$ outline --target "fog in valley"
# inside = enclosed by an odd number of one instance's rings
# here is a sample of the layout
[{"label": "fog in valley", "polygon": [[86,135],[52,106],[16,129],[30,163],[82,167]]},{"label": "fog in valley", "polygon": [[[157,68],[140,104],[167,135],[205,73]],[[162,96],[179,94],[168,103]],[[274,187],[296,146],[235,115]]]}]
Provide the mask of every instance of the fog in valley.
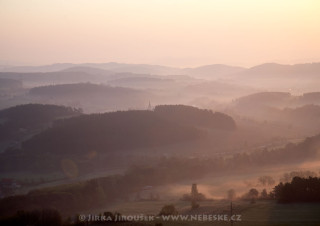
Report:
[{"label": "fog in valley", "polygon": [[0,2],[0,80],[0,225],[64,225],[123,225],[127,226],[206,225],[256,225],[260,226],[279,225],[318,225],[320,221],[320,85],[319,4],[314,1],[240,1],[173,1],[106,1],[33,1],[29,3],[17,0],[5,1]]},{"label": "fog in valley", "polygon": [[[125,214],[158,214],[156,206],[168,203],[177,203],[180,213],[190,213],[189,207],[181,204],[190,202],[191,185],[196,183],[200,196],[196,201],[200,212],[206,213],[209,208],[226,208],[223,200],[230,200],[230,190],[234,200],[250,200],[250,191],[255,188],[261,195],[261,199],[271,199],[276,185],[281,182],[289,182],[295,176],[319,176],[320,170],[319,136],[320,94],[317,90],[318,79],[315,74],[320,73],[320,63],[293,65],[266,64],[248,68],[241,68],[223,65],[214,65],[184,69],[147,65],[135,65],[115,63],[77,65],[69,64],[32,67],[17,67],[3,68],[1,74],[1,150],[0,167],[3,183],[15,183],[10,185],[2,185],[2,198],[25,196],[24,208],[31,211],[37,205],[57,208],[65,216],[107,209]],[[11,208],[3,207],[2,211],[8,216],[18,210],[13,199]],[[39,199],[37,204],[27,200],[35,195],[47,196],[46,200]],[[215,206],[209,202],[223,202]],[[155,208],[147,207],[154,202]],[[262,196],[264,188],[267,195]],[[71,196],[74,201],[67,201]],[[82,193],[81,199],[77,194]]]}]

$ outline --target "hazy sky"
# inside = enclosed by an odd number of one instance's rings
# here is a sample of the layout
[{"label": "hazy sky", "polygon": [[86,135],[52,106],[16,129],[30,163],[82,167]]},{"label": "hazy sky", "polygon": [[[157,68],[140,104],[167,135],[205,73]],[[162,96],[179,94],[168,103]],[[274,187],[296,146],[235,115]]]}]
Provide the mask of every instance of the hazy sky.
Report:
[{"label": "hazy sky", "polygon": [[314,0],[0,0],[0,64],[35,65],[68,62],[78,63],[87,62],[103,62],[150,63],[184,67],[218,63],[246,66],[267,62],[292,63],[320,61],[320,0]]}]

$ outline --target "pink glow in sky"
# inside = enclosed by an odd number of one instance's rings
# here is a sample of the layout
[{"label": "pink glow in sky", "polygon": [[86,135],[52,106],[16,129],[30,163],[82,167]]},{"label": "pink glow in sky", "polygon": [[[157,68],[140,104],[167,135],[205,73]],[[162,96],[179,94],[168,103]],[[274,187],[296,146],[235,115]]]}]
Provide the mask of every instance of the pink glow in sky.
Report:
[{"label": "pink glow in sky", "polygon": [[267,62],[294,63],[320,61],[320,1],[314,0],[240,0],[98,0],[0,0],[0,64],[35,65],[68,62],[74,63],[115,61],[129,63],[146,63],[167,65],[183,67],[219,63],[243,66],[250,66]]}]

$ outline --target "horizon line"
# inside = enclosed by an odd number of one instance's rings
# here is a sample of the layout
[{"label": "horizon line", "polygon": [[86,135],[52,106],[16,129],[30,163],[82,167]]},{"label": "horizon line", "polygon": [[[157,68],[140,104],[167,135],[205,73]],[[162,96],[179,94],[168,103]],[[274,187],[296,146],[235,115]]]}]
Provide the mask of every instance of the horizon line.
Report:
[{"label": "horizon line", "polygon": [[104,62],[86,62],[82,63],[62,62],[51,63],[41,64],[5,64],[1,63],[0,66],[3,70],[5,68],[26,67],[34,67],[51,66],[56,65],[71,64],[77,66],[77,65],[94,64],[113,64],[111,63],[117,64],[138,65],[158,66],[162,67],[166,67],[176,69],[189,69],[215,65],[220,65],[232,67],[238,67],[242,68],[247,69],[262,65],[271,64],[287,66],[299,65],[310,64],[315,64],[320,63],[320,59],[319,61],[315,61],[300,63],[287,63],[271,62],[267,62],[253,65],[248,67],[246,66],[240,66],[231,64],[217,63],[207,64],[203,64],[196,66],[184,66],[186,67],[180,66],[181,67],[175,66],[170,66],[162,64],[146,63],[136,63],[118,62],[114,61]]}]

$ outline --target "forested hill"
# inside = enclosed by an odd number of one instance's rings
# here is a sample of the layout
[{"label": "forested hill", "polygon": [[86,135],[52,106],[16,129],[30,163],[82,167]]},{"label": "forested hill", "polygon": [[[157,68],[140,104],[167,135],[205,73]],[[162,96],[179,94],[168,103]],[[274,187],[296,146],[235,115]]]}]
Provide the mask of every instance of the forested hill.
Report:
[{"label": "forested hill", "polygon": [[105,152],[114,152],[120,150],[163,145],[196,138],[200,137],[200,132],[195,128],[179,125],[175,123],[169,122],[157,116],[151,111],[121,111],[109,113],[85,115],[69,119],[57,121],[53,127],[36,136],[22,145],[24,150],[31,154],[40,154],[44,151],[57,154],[84,154],[92,150],[102,153]]},{"label": "forested hill", "polygon": [[210,128],[222,130],[232,130],[236,128],[236,125],[233,119],[229,116],[225,114],[217,112],[213,113],[211,110],[201,109],[196,108],[191,106],[181,105],[161,105],[155,107],[154,112],[159,116],[167,120],[179,123],[179,124]]},{"label": "forested hill", "polygon": [[53,105],[39,104],[27,104],[25,105],[20,105],[2,110],[0,112],[0,118],[12,123],[19,123],[19,126],[27,126],[33,124],[37,124],[47,122],[52,120],[58,117],[67,116],[77,115],[81,114],[81,110],[69,107]]},{"label": "forested hill", "polygon": [[[181,118],[185,120],[189,117],[193,120],[191,124],[181,120],[176,122],[176,117],[174,113],[171,114],[158,112],[164,107],[160,107],[153,111],[122,111],[100,114],[81,115],[79,116],[55,121],[52,127],[34,136],[30,139],[22,143],[21,149],[9,149],[4,153],[0,155],[0,171],[41,170],[57,170],[60,166],[59,160],[66,158],[71,158],[76,161],[80,161],[86,165],[91,159],[87,158],[90,153],[95,153],[95,156],[102,156],[106,154],[119,153],[123,151],[134,153],[136,149],[142,148],[157,147],[198,139],[206,136],[206,132],[198,127],[198,122],[203,123],[200,119],[196,120],[196,117],[202,118],[205,113],[198,109],[191,109],[199,113],[187,117],[191,108],[183,107],[181,110],[178,106]],[[206,117],[207,123],[211,125],[210,121],[221,120],[222,115],[217,115],[210,112],[211,118]],[[234,121],[227,116],[223,118],[227,125],[231,125]],[[19,161],[16,165],[11,163]],[[216,127],[221,129],[221,124]],[[37,166],[32,163],[37,161]],[[171,108],[167,106],[164,108]],[[174,109],[178,107],[171,107]]]},{"label": "forested hill", "polygon": [[27,104],[25,105],[20,105],[6,109],[0,111],[0,141],[16,139],[24,135],[28,135],[28,133],[32,131],[41,127],[42,129],[46,127],[48,123],[50,123],[56,119],[63,117],[77,116],[81,114],[81,110],[69,107],[53,105],[31,104]]}]

